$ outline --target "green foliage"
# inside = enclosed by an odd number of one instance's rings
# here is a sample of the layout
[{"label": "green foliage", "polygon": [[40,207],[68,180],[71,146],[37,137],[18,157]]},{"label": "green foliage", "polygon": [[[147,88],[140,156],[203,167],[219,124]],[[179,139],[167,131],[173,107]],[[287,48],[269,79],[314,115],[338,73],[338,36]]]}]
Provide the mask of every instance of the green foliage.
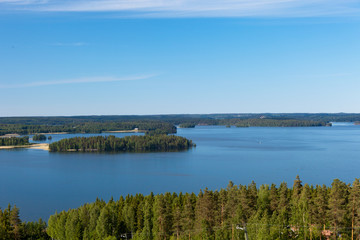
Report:
[{"label": "green foliage", "polygon": [[307,127],[322,126],[326,126],[326,122],[320,121],[305,120],[287,119],[236,119],[237,120],[233,119],[228,121],[231,122],[231,125],[235,125],[237,127]]},{"label": "green foliage", "polygon": [[[121,197],[117,202],[111,200],[107,203],[98,200],[94,203],[84,205],[79,208],[51,216],[49,220],[48,234],[55,239],[79,239],[77,238],[70,238],[80,233],[80,239],[121,239],[130,238],[142,240],[189,239],[245,239],[245,226],[249,239],[320,239],[324,226],[334,233],[341,233],[344,239],[350,239],[351,233],[352,215],[354,224],[355,236],[357,240],[360,225],[359,216],[360,188],[359,180],[355,180],[352,187],[336,179],[330,188],[323,186],[312,187],[307,184],[302,185],[301,181],[298,177],[294,182],[294,188],[288,189],[286,184],[282,183],[278,188],[274,185],[261,185],[258,189],[253,181],[249,186],[241,185],[236,186],[231,181],[227,188],[219,191],[203,190],[197,195],[193,194],[164,194],[144,196],[140,194],[133,196],[128,195],[125,199]],[[80,225],[80,231],[67,230],[67,228],[76,229]],[[348,213],[352,212],[351,217]]]},{"label": "green foliage", "polygon": [[27,239],[46,240],[50,239],[46,232],[46,223],[41,220],[40,218],[38,222],[21,222],[19,215],[19,210],[16,206],[12,207],[9,204],[6,209],[2,210],[0,208],[0,240],[23,240]]},{"label": "green foliage", "polygon": [[196,124],[194,123],[183,123],[178,126],[181,128],[195,128]]},{"label": "green foliage", "polygon": [[43,124],[30,124],[16,123],[6,124],[0,121],[0,135],[12,133],[23,134],[49,133],[56,132],[81,133],[99,133],[108,131],[133,130],[137,128],[139,131],[143,131],[149,134],[167,134],[176,133],[176,127],[170,123],[152,120],[150,121],[143,120],[139,121],[117,121],[95,122],[87,120],[81,121],[68,122],[61,124],[56,124],[55,118],[54,120],[48,120],[50,121]]},{"label": "green foliage", "polygon": [[27,136],[23,136],[25,137],[15,137],[5,138],[7,137],[0,138],[0,146],[8,146],[25,145],[29,145],[29,137]]},{"label": "green foliage", "polygon": [[118,138],[114,136],[109,136],[105,137],[101,136],[93,137],[78,137],[66,139],[63,139],[57,142],[51,143],[49,147],[51,152],[64,152],[68,151],[85,152],[139,152],[162,151],[174,151],[185,150],[195,146],[192,141],[182,137],[171,135],[155,135],[153,136],[147,135],[145,136],[127,136],[123,138]]},{"label": "green foliage", "polygon": [[35,135],[34,135],[32,139],[34,140],[32,141],[44,141],[48,138],[44,135],[42,134],[37,134]]},{"label": "green foliage", "polygon": [[239,127],[259,126],[260,127],[296,127],[319,126],[331,126],[331,122],[349,122],[360,121],[360,114],[346,114],[344,113],[338,114],[277,114],[265,113],[267,114],[213,114],[161,115],[137,116],[89,116],[67,117],[4,117],[0,118],[0,135],[11,133],[26,134],[46,133],[57,132],[80,133],[100,133],[106,131],[131,130],[138,128],[139,131],[143,131],[149,134],[163,134],[176,133],[176,127],[173,125],[182,125],[179,127],[192,127],[196,125],[223,125],[229,127],[235,125]]}]

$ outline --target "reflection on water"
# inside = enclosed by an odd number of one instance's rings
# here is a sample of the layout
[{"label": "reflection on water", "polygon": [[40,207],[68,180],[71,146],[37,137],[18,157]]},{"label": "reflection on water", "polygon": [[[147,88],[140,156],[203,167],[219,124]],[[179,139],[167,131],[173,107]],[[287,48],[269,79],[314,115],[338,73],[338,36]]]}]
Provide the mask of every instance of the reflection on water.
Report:
[{"label": "reflection on water", "polygon": [[[0,150],[0,207],[4,208],[9,203],[16,204],[21,209],[21,215],[24,220],[35,220],[40,217],[47,219],[50,214],[65,209],[77,207],[86,202],[92,202],[98,197],[108,200],[112,196],[117,199],[120,195],[134,194],[139,192],[144,194],[166,192],[198,192],[200,188],[219,189],[226,186],[230,180],[237,184],[248,184],[253,180],[258,184],[288,182],[290,186],[298,173],[303,181],[312,184],[330,184],[335,177],[349,183],[359,176],[360,162],[360,127],[352,124],[334,124],[334,127],[292,128],[228,128],[217,126],[203,126],[192,129],[178,129],[178,135],[191,139],[197,144],[196,148],[184,152],[100,154],[86,153],[50,153],[42,150],[26,149]],[[52,135],[53,141],[76,136],[92,136],[97,134]],[[102,134],[119,136],[132,135],[129,133]]]}]

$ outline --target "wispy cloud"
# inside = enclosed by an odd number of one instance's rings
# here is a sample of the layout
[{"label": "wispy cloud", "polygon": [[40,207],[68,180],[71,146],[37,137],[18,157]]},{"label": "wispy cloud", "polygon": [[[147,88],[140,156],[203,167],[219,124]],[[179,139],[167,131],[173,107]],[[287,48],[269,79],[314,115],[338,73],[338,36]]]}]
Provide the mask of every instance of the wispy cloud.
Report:
[{"label": "wispy cloud", "polygon": [[0,0],[0,5],[7,6],[7,9],[18,10],[44,11],[65,12],[118,12],[128,17],[206,17],[234,17],[255,16],[296,17],[346,15],[356,15],[360,13],[360,7],[359,0],[75,0],[71,1],[55,0]]},{"label": "wispy cloud", "polygon": [[66,43],[62,42],[55,42],[57,43],[53,43],[49,45],[56,46],[63,46],[67,47],[65,46],[75,47],[79,47],[87,45],[87,43],[83,42],[70,42]]},{"label": "wispy cloud", "polygon": [[0,0],[0,5],[1,3],[16,4],[25,5],[40,4],[44,4],[48,3],[48,0]]},{"label": "wispy cloud", "polygon": [[147,75],[141,75],[122,77],[91,77],[79,78],[71,79],[59,80],[51,81],[31,82],[27,83],[11,84],[0,85],[0,89],[19,88],[35,87],[46,86],[56,85],[71,84],[95,83],[117,82],[124,81],[144,80],[156,76],[155,74],[151,74]]}]

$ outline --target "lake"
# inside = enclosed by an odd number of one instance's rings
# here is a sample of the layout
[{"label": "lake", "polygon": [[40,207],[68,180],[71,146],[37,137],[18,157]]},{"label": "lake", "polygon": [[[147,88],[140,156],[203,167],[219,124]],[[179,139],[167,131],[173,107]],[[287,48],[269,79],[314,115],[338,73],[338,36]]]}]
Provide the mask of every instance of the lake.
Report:
[{"label": "lake", "polygon": [[[198,193],[200,189],[207,187],[214,190],[226,187],[230,180],[237,184],[249,184],[253,179],[258,185],[287,182],[290,187],[297,174],[304,183],[330,185],[334,177],[351,184],[355,178],[360,177],[360,127],[349,123],[337,123],[330,127],[288,128],[269,128],[261,127],[241,128],[218,126],[200,126],[190,129],[178,129],[177,135],[191,139],[198,145],[194,149],[183,152],[153,153],[120,153],[116,154],[82,153],[51,153],[47,151],[32,149],[0,150],[0,206],[3,210],[9,203],[17,205],[20,209],[21,218],[26,221],[36,220],[40,217],[47,220],[49,216],[57,211],[78,207],[87,202],[93,202],[98,197],[108,201],[112,196],[116,199],[123,195],[141,193],[145,194],[169,192],[193,192]],[[77,136],[91,136],[99,134],[66,134],[62,135],[52,135],[52,141]],[[130,133],[118,133],[110,135],[122,136],[131,135]]]}]

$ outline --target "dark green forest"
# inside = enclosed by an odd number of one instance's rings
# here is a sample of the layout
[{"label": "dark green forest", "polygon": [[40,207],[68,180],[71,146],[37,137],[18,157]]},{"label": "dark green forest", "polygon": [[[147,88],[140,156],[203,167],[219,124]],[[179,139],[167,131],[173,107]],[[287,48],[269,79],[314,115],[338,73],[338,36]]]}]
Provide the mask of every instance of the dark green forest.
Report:
[{"label": "dark green forest", "polygon": [[121,197],[116,201],[111,198],[108,202],[98,199],[92,203],[88,203],[76,209],[70,209],[50,216],[47,227],[43,221],[23,223],[19,217],[19,209],[14,206],[0,211],[0,239],[54,239],[58,240],[77,239],[154,239],[158,240],[173,239],[213,240],[231,239],[236,240],[248,238],[257,240],[284,239],[324,239],[328,236],[332,239],[360,239],[360,182],[357,178],[351,185],[335,179],[330,186],[303,184],[298,176],[290,189],[284,181],[278,187],[274,184],[257,186],[254,182],[248,185],[234,185],[231,181],[226,188],[214,191],[207,189],[201,190],[197,195],[193,193],[177,193],[151,194],[146,196],[139,194]]},{"label": "dark green forest", "polygon": [[182,123],[178,125],[180,126],[178,127],[183,128],[195,128],[196,124],[194,123]]},{"label": "dark green forest", "polygon": [[218,120],[210,119],[196,119],[188,120],[180,124],[179,127],[184,128],[192,128],[198,125],[220,125],[242,127],[312,127],[331,126],[331,123],[329,123],[322,121],[303,120],[289,119],[246,119],[232,118],[230,119],[216,119]]},{"label": "dark green forest", "polygon": [[185,150],[195,146],[192,141],[183,137],[171,135],[160,134],[158,135],[132,136],[128,136],[120,138],[113,136],[79,137],[64,139],[50,144],[49,147],[51,152],[65,152],[69,151],[86,152],[142,152],[165,151],[176,151]]},{"label": "dark green forest", "polygon": [[23,134],[50,133],[56,132],[79,133],[99,133],[109,131],[128,130],[132,130],[138,127],[138,130],[146,132],[148,134],[163,134],[176,133],[176,127],[170,123],[157,121],[118,122],[94,122],[90,121],[86,122],[81,121],[72,123],[68,123],[57,125],[52,125],[55,123],[49,120],[48,123],[41,124],[9,123],[4,123],[0,120],[0,135],[12,133]]},{"label": "dark green forest", "polygon": [[304,127],[325,126],[331,126],[331,124],[320,121],[299,120],[295,120],[289,119],[285,120],[267,119],[248,119],[246,120],[228,121],[229,126],[230,125],[234,125],[237,127]]},{"label": "dark green forest", "polygon": [[199,119],[206,120],[237,119],[257,119],[261,118],[270,119],[284,119],[307,120],[312,121],[335,122],[351,122],[360,121],[360,113],[230,113],[228,114],[184,114],[162,115],[114,115],[82,116],[56,117],[0,117],[0,123],[5,124],[39,125],[54,125],[79,124],[89,122],[97,122],[101,123],[110,122],[132,122],[153,121],[168,122],[177,125],[183,122],[192,121],[190,120],[198,121]]},{"label": "dark green forest", "polygon": [[265,113],[253,114],[244,113],[240,114],[186,114],[164,115],[151,115],[139,116],[135,115],[113,116],[83,116],[61,117],[0,117],[0,135],[15,133],[26,135],[26,134],[47,133],[57,132],[80,133],[99,133],[107,131],[130,130],[137,128],[151,135],[156,134],[167,134],[176,133],[176,125],[190,126],[195,125],[233,125],[243,127],[250,126],[281,127],[325,126],[332,122],[351,122],[360,121],[360,114],[349,114],[345,113],[329,114],[324,113],[320,114],[298,113],[289,114],[287,113]]},{"label": "dark green forest", "polygon": [[40,219],[38,222],[22,222],[19,216],[19,210],[16,206],[12,207],[9,204],[6,209],[2,210],[0,208],[0,240],[46,240],[50,238],[46,232],[46,228],[47,226],[45,222]]},{"label": "dark green forest", "polygon": [[44,141],[48,138],[44,135],[42,134],[37,134],[35,135],[34,135],[32,139],[34,140],[32,141]]},{"label": "dark green forest", "polygon": [[281,183],[278,187],[274,184],[257,187],[254,182],[248,185],[234,185],[231,181],[227,188],[215,191],[205,189],[196,194],[169,193],[145,196],[141,194],[124,196],[115,202],[112,198],[108,203],[98,199],[93,203],[84,205],[78,208],[57,213],[49,218],[47,232],[54,239],[127,239],[199,239],[245,239],[245,234],[251,239],[325,239],[326,234],[330,234],[332,239],[351,239],[352,233],[355,239],[360,239],[360,182],[357,178],[351,186],[337,179],[333,181],[331,187],[316,185],[303,184],[297,176],[292,188],[288,188],[287,183]]},{"label": "dark green forest", "polygon": [[0,138],[0,146],[8,146],[25,145],[29,145],[29,138],[28,136],[25,136],[21,137],[14,137],[6,138],[8,137]]}]

